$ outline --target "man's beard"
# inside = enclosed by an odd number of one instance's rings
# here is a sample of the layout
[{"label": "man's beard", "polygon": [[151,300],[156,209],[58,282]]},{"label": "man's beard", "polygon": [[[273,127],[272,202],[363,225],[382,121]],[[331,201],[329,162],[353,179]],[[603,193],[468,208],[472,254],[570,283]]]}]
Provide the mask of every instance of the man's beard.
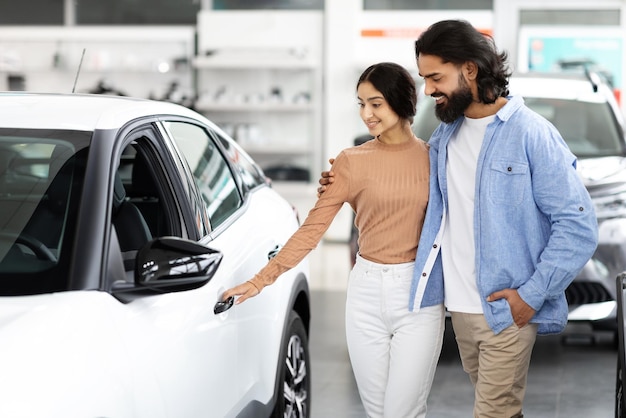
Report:
[{"label": "man's beard", "polygon": [[450,96],[446,95],[446,103],[437,104],[435,108],[435,112],[438,119],[445,123],[450,123],[463,115],[465,111],[473,101],[473,96],[471,90],[461,75],[460,75],[459,86]]}]

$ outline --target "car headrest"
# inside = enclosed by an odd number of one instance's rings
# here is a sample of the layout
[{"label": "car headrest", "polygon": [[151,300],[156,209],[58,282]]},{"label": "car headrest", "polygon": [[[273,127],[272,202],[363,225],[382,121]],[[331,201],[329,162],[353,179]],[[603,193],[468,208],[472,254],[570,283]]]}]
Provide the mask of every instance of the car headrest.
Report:
[{"label": "car headrest", "polygon": [[137,153],[134,162],[132,172],[132,196],[139,197],[156,197],[158,194],[146,157],[142,153]]},{"label": "car headrest", "polygon": [[121,205],[124,201],[126,197],[126,192],[119,173],[116,173],[114,181],[114,185],[113,208],[115,212]]}]

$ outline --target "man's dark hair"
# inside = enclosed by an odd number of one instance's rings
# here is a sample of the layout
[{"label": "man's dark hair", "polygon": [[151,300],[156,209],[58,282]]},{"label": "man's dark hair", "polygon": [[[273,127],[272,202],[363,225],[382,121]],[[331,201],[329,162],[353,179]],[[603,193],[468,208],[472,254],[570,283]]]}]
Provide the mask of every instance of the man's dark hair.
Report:
[{"label": "man's dark hair", "polygon": [[401,118],[408,119],[412,122],[416,112],[417,94],[416,92],[415,81],[408,71],[401,65],[389,62],[383,62],[369,66],[361,75],[357,83],[357,89],[360,84],[367,81],[371,83],[376,89],[382,93],[386,101],[397,115]]},{"label": "man's dark hair", "polygon": [[509,94],[508,85],[508,79],[511,74],[507,64],[507,52],[498,52],[492,37],[477,30],[468,22],[463,20],[443,20],[432,25],[415,41],[415,55],[418,59],[419,54],[439,56],[445,63],[452,63],[459,66],[468,61],[474,62],[478,66],[477,81],[479,99],[482,103],[489,104],[494,103],[498,97],[505,97]]}]

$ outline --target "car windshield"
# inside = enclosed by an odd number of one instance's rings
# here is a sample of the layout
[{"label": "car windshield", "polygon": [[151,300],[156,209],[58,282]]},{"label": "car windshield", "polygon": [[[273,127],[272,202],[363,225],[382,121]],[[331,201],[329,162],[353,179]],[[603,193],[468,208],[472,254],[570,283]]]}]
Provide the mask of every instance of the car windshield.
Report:
[{"label": "car windshield", "polygon": [[0,295],[33,294],[67,289],[68,266],[81,191],[85,172],[86,158],[91,133],[60,130],[34,130],[0,129]]},{"label": "car windshield", "polygon": [[[525,104],[530,108],[549,120],[559,131],[573,153],[580,158],[587,158],[620,155],[624,155],[624,146],[621,132],[608,103],[596,103],[562,99],[524,97]],[[427,141],[439,123],[434,112],[434,102],[428,98],[422,98],[418,104],[417,113],[413,127],[417,136]]]},{"label": "car windshield", "polygon": [[595,103],[571,100],[543,98],[525,98],[526,105],[550,121],[558,130],[574,154],[580,158],[599,157],[624,154],[623,145],[617,125],[608,103]]}]

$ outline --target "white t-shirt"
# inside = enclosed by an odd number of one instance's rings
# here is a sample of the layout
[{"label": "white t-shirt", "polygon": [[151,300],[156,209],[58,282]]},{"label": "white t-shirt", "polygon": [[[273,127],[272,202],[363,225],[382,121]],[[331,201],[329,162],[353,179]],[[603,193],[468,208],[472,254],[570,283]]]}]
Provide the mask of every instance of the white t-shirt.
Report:
[{"label": "white t-shirt", "polygon": [[481,301],[476,282],[474,228],[473,222],[474,214],[475,180],[477,162],[487,125],[495,119],[495,114],[484,118],[476,119],[465,118],[456,135],[451,138],[447,146],[447,160],[446,167],[448,198],[448,215],[441,246],[444,278],[445,304],[449,311],[469,313],[483,313]]}]

